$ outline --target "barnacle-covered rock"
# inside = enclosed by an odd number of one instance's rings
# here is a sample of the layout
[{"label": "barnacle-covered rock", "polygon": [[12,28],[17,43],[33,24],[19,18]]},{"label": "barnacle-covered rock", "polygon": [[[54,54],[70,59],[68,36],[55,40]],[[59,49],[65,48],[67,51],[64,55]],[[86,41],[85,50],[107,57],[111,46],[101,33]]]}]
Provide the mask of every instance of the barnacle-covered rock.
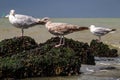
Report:
[{"label": "barnacle-covered rock", "polygon": [[90,46],[94,55],[94,56],[103,57],[118,57],[117,51],[118,52],[116,49],[110,49],[108,45],[103,43],[104,42],[100,42],[96,40],[92,40],[90,44]]},{"label": "barnacle-covered rock", "polygon": [[[47,40],[45,43],[38,44],[37,45],[33,39],[32,42],[34,43],[29,46],[35,45],[33,46],[35,47],[30,47],[25,45],[26,47],[20,50],[16,51],[16,48],[18,47],[19,49],[22,45],[23,42],[24,43],[27,41],[25,40],[29,41],[29,38],[28,40],[26,39],[23,41],[22,39],[19,43],[19,38],[17,39],[13,39],[18,41],[18,43],[16,44],[22,43],[18,46],[14,49],[12,45],[12,47],[9,48],[13,50],[11,53],[8,52],[9,50],[5,52],[6,56],[2,57],[0,57],[0,66],[1,78],[9,77],[20,78],[28,77],[47,76],[51,76],[68,75],[75,75],[80,74],[80,71],[81,63],[88,64],[95,64],[94,57],[95,56],[91,55],[91,50],[88,44],[86,43],[81,42],[70,39],[65,38],[66,43],[65,44],[64,46],[60,46],[59,48],[56,48],[55,45],[58,44],[59,40],[59,38],[57,37]],[[3,43],[7,45],[15,44],[16,41],[10,41],[12,43],[10,44],[9,44]],[[6,54],[11,54],[11,56],[10,56]],[[26,37],[24,35],[23,39]],[[8,39],[8,43],[9,42],[10,39]],[[1,43],[3,42],[2,40]],[[13,51],[15,50],[15,52]]]},{"label": "barnacle-covered rock", "polygon": [[22,52],[26,50],[29,50],[37,47],[38,46],[36,42],[34,41],[35,40],[27,36],[23,36],[21,37],[16,37],[9,39],[2,40],[0,43],[0,56],[10,56],[14,54],[16,54]]},{"label": "barnacle-covered rock", "polygon": [[73,75],[80,74],[80,70],[81,64],[86,64],[95,65],[94,55],[97,56],[104,56],[109,57],[109,56],[113,57],[117,56],[117,50],[115,49],[110,49],[108,46],[108,45],[101,43],[103,42],[98,42],[94,40],[91,42],[90,46],[86,43],[81,42],[70,39],[65,38],[65,45],[64,45],[57,48],[54,46],[59,43],[59,37],[52,38],[48,40],[44,43],[37,44],[32,38],[25,36],[21,37],[17,37],[9,39],[4,40],[0,42],[0,78],[10,77],[14,78],[18,78],[44,76],[54,76]]},{"label": "barnacle-covered rock", "polygon": [[[90,46],[89,47],[88,43],[85,43],[73,40],[74,39],[69,39],[65,38],[65,45],[64,45],[60,47],[59,48],[59,49],[68,48],[72,50],[73,51],[74,51],[75,56],[79,56],[81,61],[81,63],[86,64],[95,65],[94,55],[93,57]],[[54,50],[58,49],[54,47],[56,46],[54,45],[58,44],[60,39],[58,38],[60,37],[56,37],[52,38],[48,40],[44,43],[39,44],[40,47],[44,49],[41,50],[46,49],[45,51],[48,51],[46,50],[50,51],[52,49],[56,49]]]}]

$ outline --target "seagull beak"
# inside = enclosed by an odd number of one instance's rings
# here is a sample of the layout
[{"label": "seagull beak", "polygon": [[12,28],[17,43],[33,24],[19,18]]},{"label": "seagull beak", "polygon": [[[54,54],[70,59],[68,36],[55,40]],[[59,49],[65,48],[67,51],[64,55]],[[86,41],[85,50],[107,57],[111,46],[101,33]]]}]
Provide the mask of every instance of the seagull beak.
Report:
[{"label": "seagull beak", "polygon": [[44,25],[47,23],[45,22],[40,20],[39,23],[39,24]]}]

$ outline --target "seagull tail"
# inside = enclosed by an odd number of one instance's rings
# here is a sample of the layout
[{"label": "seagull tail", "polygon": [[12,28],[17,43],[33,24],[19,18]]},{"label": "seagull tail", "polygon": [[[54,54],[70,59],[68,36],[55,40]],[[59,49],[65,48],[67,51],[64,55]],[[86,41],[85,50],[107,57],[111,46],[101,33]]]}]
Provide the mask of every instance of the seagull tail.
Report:
[{"label": "seagull tail", "polygon": [[75,27],[77,26],[70,28],[69,31],[72,32],[81,31],[90,29],[87,27]]},{"label": "seagull tail", "polygon": [[109,32],[112,33],[113,33],[117,30],[115,29],[113,29]]},{"label": "seagull tail", "polygon": [[116,29],[112,29],[111,31],[116,31]]},{"label": "seagull tail", "polygon": [[90,29],[87,27],[79,27],[79,31],[86,30]]}]

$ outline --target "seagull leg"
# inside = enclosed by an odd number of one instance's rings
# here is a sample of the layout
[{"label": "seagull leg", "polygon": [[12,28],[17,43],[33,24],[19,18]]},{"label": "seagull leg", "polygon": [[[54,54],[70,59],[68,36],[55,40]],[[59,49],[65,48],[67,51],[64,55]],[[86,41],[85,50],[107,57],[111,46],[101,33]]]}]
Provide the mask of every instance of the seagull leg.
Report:
[{"label": "seagull leg", "polygon": [[62,39],[63,39],[61,35],[59,45],[63,44],[62,43]]},{"label": "seagull leg", "polygon": [[22,37],[24,33],[24,32],[23,28],[21,29],[22,31]]},{"label": "seagull leg", "polygon": [[99,42],[101,42],[101,36],[97,36],[99,37]]},{"label": "seagull leg", "polygon": [[55,45],[55,47],[60,47],[62,44],[62,36],[60,36],[60,41],[58,45]]},{"label": "seagull leg", "polygon": [[61,45],[64,45],[65,44],[65,40],[64,35],[62,37],[63,41]]}]

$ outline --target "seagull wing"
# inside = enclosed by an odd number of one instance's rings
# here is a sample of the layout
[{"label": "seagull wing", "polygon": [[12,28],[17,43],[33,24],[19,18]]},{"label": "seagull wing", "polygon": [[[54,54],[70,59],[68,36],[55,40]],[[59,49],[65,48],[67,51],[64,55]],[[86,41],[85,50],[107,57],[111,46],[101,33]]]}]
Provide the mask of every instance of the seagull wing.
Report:
[{"label": "seagull wing", "polygon": [[62,24],[58,23],[60,24],[56,26],[56,30],[58,33],[65,34],[71,33],[76,30],[80,28],[78,26],[65,23],[60,23]]},{"label": "seagull wing", "polygon": [[98,35],[104,35],[110,32],[112,30],[108,28],[106,28],[98,27],[94,29],[94,33]]},{"label": "seagull wing", "polygon": [[31,26],[35,24],[36,24],[37,21],[38,20],[30,16],[17,14],[15,15],[16,21],[17,23],[23,26]]},{"label": "seagull wing", "polygon": [[51,28],[50,30],[55,33],[61,34],[61,35],[65,33],[67,31],[66,26],[68,24],[64,23],[52,23],[50,24]]}]

